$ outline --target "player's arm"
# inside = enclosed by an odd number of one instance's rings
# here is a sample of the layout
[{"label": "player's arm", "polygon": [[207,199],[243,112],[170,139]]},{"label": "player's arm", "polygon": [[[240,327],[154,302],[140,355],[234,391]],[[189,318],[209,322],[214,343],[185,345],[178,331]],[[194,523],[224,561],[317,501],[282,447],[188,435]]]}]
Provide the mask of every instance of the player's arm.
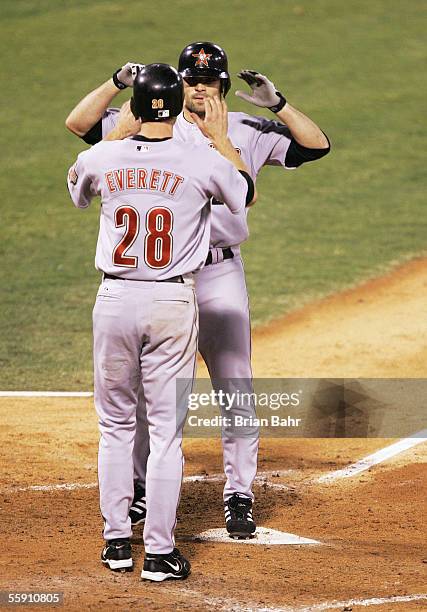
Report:
[{"label": "player's arm", "polygon": [[100,193],[98,182],[91,168],[90,155],[90,150],[80,153],[75,163],[71,167],[68,172],[67,179],[67,185],[71,199],[77,208],[87,208],[94,196]]},{"label": "player's arm", "polygon": [[249,170],[241,157],[236,150],[228,136],[228,111],[227,106],[224,100],[217,97],[205,99],[205,116],[202,120],[198,115],[191,113],[193,119],[201,131],[212,143],[220,154],[230,162],[241,173],[248,185],[248,193],[251,197],[246,204],[248,206],[253,205],[256,201],[257,195],[254,183],[250,175]]},{"label": "player's arm", "polygon": [[88,140],[95,140],[89,134],[100,122],[105,112],[113,100],[121,91],[127,87],[132,87],[134,78],[138,69],[143,64],[137,64],[129,62],[113,74],[113,77],[91,92],[82,99],[71,112],[67,118],[65,123],[67,128],[76,135],[83,138],[89,133]]},{"label": "player's arm", "polygon": [[328,138],[318,126],[312,120],[297,109],[293,107],[287,102],[284,107],[280,111],[276,113],[276,117],[285,125],[288,127],[293,138],[302,146],[311,149],[325,150],[329,151],[330,145]]},{"label": "player's arm", "polygon": [[305,161],[312,161],[326,155],[330,149],[330,142],[322,130],[307,116],[287,102],[286,98],[277,90],[275,86],[266,76],[251,70],[243,70],[238,76],[248,83],[252,90],[251,95],[241,91],[236,92],[237,96],[259,107],[269,108],[276,116],[279,121],[287,127],[293,142],[291,156],[301,156],[301,164]]}]

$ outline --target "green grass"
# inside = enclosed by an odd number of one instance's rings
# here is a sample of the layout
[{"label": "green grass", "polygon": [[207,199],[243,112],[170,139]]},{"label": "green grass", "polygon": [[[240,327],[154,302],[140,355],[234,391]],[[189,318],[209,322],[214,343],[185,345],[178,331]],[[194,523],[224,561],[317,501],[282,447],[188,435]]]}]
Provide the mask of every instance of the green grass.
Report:
[{"label": "green grass", "polygon": [[[329,157],[291,173],[268,167],[262,171],[258,184],[260,199],[250,214],[251,240],[243,247],[254,324],[259,324],[310,300],[383,272],[391,265],[426,251],[423,114],[427,88],[423,78],[426,62],[425,28],[426,4],[421,1],[375,0],[264,1],[218,0],[214,3],[174,2],[123,2],[46,0],[3,0],[0,45],[5,76],[0,124],[2,137],[1,210],[2,298],[0,367],[0,389],[86,389],[92,385],[91,344],[91,310],[98,279],[93,263],[98,221],[98,205],[83,213],[72,208],[65,186],[65,174],[83,144],[64,129],[65,116],[81,96],[104,80],[125,60],[176,62],[179,50],[191,40],[210,39],[222,44],[229,54],[232,74],[244,67],[255,68],[270,76],[294,105],[313,117],[331,138],[333,149]],[[260,113],[229,93],[229,109]]]}]

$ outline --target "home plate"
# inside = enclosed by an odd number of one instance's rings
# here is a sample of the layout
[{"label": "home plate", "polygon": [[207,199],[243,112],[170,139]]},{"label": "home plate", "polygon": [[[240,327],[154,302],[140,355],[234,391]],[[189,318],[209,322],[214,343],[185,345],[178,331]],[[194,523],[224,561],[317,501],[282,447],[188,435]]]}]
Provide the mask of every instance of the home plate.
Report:
[{"label": "home plate", "polygon": [[318,545],[322,543],[312,539],[305,538],[289,533],[279,531],[274,529],[262,527],[258,527],[254,538],[238,540],[230,537],[227,531],[223,528],[212,529],[202,532],[191,539],[213,542],[248,544],[267,545]]}]

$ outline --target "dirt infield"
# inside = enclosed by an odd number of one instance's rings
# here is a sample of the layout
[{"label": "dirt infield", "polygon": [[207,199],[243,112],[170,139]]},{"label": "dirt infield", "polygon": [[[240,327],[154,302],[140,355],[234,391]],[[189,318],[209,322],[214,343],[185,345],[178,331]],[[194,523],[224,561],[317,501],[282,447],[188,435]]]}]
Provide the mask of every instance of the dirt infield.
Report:
[{"label": "dirt infield", "polygon": [[[422,444],[359,476],[326,484],[316,483],[316,477],[342,467],[389,444],[391,440],[276,440],[261,440],[259,469],[263,475],[255,487],[255,514],[260,525],[319,540],[321,546],[250,546],[232,541],[218,545],[189,539],[207,528],[222,527],[221,481],[186,482],[183,487],[177,534],[178,545],[191,559],[194,574],[185,582],[155,585],[138,581],[143,554],[142,531],[134,533],[136,572],[116,575],[102,568],[99,557],[102,541],[96,482],[97,427],[91,399],[36,398],[16,399],[0,398],[0,413],[2,418],[0,500],[3,554],[1,558],[0,589],[64,591],[66,609],[123,610],[279,610],[297,612],[336,609],[364,610],[371,605],[387,611],[427,610],[427,599],[402,601],[389,599],[427,593],[424,536],[426,443]],[[258,376],[318,376],[425,377],[427,369],[427,260],[416,260],[381,279],[307,307],[254,334],[254,373]],[[186,475],[221,473],[220,441],[186,440]],[[332,603],[375,599],[365,605]],[[46,488],[40,490],[28,489],[36,484]]]}]

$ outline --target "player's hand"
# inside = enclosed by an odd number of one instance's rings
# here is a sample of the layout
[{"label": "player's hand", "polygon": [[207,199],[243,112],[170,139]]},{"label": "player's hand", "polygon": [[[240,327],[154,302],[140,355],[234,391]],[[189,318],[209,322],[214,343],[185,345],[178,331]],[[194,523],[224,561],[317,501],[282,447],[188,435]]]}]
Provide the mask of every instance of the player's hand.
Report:
[{"label": "player's hand", "polygon": [[278,112],[277,106],[283,107],[286,103],[284,96],[279,92],[277,90],[274,84],[264,75],[252,70],[242,70],[238,75],[238,77],[245,81],[252,89],[251,95],[240,90],[235,92],[236,95],[244,100],[257,106],[271,109],[274,112]]},{"label": "player's hand", "polygon": [[210,140],[215,145],[219,145],[225,142],[228,136],[228,110],[224,99],[221,99],[217,96],[205,98],[205,116],[203,120],[196,113],[191,113],[191,116],[204,136]]},{"label": "player's hand", "polygon": [[114,83],[118,89],[123,89],[127,87],[132,87],[134,80],[140,69],[144,67],[144,65],[138,63],[128,62],[114,73],[112,78],[113,78]]},{"label": "player's hand", "polygon": [[130,101],[126,101],[121,107],[118,119],[114,128],[103,140],[121,140],[137,134],[141,128],[141,121],[135,118],[130,108]]}]

